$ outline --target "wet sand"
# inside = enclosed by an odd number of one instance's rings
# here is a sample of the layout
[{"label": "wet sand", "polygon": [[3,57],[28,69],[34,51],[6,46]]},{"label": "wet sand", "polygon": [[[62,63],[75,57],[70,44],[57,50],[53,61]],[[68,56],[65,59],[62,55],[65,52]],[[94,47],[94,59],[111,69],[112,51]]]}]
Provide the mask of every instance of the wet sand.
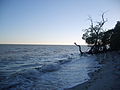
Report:
[{"label": "wet sand", "polygon": [[102,54],[100,54],[96,55],[98,61],[102,66],[102,67],[94,72],[90,73],[89,74],[89,75],[91,79],[84,83],[68,89],[64,89],[67,90],[120,90],[120,50],[119,52],[117,51],[118,52],[112,51],[114,52],[109,52]]}]

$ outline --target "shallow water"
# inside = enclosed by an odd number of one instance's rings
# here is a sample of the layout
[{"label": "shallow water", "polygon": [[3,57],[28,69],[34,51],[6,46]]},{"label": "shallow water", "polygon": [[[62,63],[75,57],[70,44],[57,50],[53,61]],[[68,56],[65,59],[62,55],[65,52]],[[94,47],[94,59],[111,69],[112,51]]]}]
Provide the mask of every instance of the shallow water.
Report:
[{"label": "shallow water", "polygon": [[[0,45],[0,89],[20,89],[24,90],[28,89],[43,90],[62,90],[65,88],[69,88],[86,81],[89,79],[88,73],[95,70],[98,64],[95,57],[86,55],[80,57],[78,49],[76,46],[66,46],[60,45],[62,46],[38,45]],[[89,49],[85,46],[82,46],[82,50],[85,51]]]}]

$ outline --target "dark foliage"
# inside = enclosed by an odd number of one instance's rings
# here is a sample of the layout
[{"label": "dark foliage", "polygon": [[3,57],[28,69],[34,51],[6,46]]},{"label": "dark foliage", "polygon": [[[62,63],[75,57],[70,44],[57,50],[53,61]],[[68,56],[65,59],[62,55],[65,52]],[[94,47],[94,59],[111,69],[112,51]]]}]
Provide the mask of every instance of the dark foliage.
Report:
[{"label": "dark foliage", "polygon": [[113,30],[113,34],[110,39],[110,44],[111,50],[120,50],[120,21],[118,21],[114,29]]},{"label": "dark foliage", "polygon": [[82,40],[83,38],[86,42],[86,43],[90,44],[91,48],[89,52],[90,53],[97,53],[101,51],[104,51],[102,50],[107,48],[106,47],[103,42],[104,38],[103,40],[103,37],[105,33],[104,34],[105,31],[103,29],[103,25],[108,21],[104,19],[104,12],[102,15],[102,20],[96,23],[96,25],[94,25],[93,21],[90,17],[89,19],[91,24],[89,28],[87,29],[85,29],[85,33],[83,35]]},{"label": "dark foliage", "polygon": [[106,22],[108,20],[104,20],[104,12],[102,15],[102,21],[98,22],[97,23],[94,27],[93,22],[91,18],[89,19],[91,23],[90,28],[86,29],[85,28],[85,33],[83,35],[82,40],[83,38],[86,42],[87,43],[91,46],[91,48],[88,53],[93,53],[91,54],[95,53],[94,54],[108,51],[109,50],[120,50],[120,21],[118,21],[114,29],[108,30],[109,31],[104,31],[102,27],[103,27],[103,26]]}]

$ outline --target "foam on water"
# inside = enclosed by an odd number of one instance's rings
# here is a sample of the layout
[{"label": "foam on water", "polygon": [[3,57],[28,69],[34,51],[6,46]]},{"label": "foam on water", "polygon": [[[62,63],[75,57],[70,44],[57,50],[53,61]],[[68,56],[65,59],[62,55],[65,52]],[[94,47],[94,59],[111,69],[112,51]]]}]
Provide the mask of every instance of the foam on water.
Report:
[{"label": "foam on water", "polygon": [[47,63],[49,64],[45,64],[40,67],[37,68],[35,68],[41,72],[49,72],[56,71],[60,69],[60,65],[57,63]]},{"label": "foam on water", "polygon": [[[10,48],[6,48],[5,46],[2,46],[2,52],[0,52],[0,74],[1,72],[0,79],[1,79],[0,84],[0,89],[12,89],[18,90],[16,89],[28,90],[32,89],[39,90],[62,90],[65,88],[69,88],[86,81],[89,79],[88,72],[93,71],[94,71],[94,67],[98,66],[97,60],[96,62],[95,59],[97,59],[93,56],[84,56],[80,57],[78,53],[77,48],[73,46],[13,46],[6,46]],[[3,51],[3,47],[7,49],[5,49]],[[8,52],[9,50],[9,54]]]}]

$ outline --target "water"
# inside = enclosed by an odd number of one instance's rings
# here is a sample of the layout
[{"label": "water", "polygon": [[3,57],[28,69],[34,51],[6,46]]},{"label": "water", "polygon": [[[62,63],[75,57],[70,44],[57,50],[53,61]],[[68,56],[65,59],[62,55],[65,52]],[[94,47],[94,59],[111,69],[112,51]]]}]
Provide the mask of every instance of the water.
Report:
[{"label": "water", "polygon": [[[35,90],[62,90],[65,88],[69,88],[81,83],[85,82],[90,79],[88,75],[88,73],[94,71],[98,65],[98,64],[95,57],[93,56],[86,55],[80,56],[79,53],[78,48],[75,46],[65,45],[67,46],[59,45],[13,45],[0,45],[0,89],[15,90],[19,89],[24,90]],[[82,50],[85,51],[89,49],[85,46],[82,46]]]}]

